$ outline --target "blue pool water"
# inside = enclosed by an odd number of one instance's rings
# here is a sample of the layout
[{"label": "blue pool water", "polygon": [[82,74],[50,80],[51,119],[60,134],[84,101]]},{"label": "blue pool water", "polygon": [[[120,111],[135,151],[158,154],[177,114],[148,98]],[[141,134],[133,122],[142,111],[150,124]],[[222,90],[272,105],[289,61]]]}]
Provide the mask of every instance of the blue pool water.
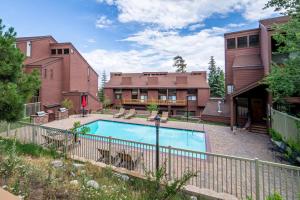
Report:
[{"label": "blue pool water", "polygon": [[[84,125],[90,128],[89,134],[109,137],[110,136],[114,138],[122,139],[151,144],[155,144],[156,140],[156,130],[154,126],[149,126],[133,124],[108,121],[99,120],[88,124]],[[206,148],[205,133],[196,131],[166,128],[160,127],[160,141],[160,146],[171,146],[176,148],[180,148],[190,150],[205,152]]]}]

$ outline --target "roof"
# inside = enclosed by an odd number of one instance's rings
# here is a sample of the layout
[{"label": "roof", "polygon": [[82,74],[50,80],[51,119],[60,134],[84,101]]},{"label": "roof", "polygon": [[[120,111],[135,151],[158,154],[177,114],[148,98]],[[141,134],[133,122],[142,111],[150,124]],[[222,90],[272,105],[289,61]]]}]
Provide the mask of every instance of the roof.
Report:
[{"label": "roof", "polygon": [[29,63],[25,63],[25,65],[30,66],[46,66],[53,63],[63,59],[62,57],[47,57],[49,58],[45,58]]},{"label": "roof", "polygon": [[48,35],[44,36],[36,36],[24,37],[20,37],[16,38],[17,42],[25,41],[29,40],[33,41],[34,40],[39,40],[43,39],[50,38],[56,42],[57,42],[51,35]]},{"label": "roof", "polygon": [[255,29],[249,29],[232,32],[229,32],[224,34],[225,37],[228,36],[236,34],[245,33],[258,31],[261,29],[257,28],[253,28]]},{"label": "roof", "polygon": [[261,59],[259,54],[253,54],[251,55],[243,55],[237,56],[234,58],[233,67],[261,67],[262,65]]},{"label": "roof", "polygon": [[206,74],[205,70],[200,72],[182,73],[153,72],[135,73],[112,73],[109,81],[105,84],[105,88],[162,88],[175,88],[173,89],[180,88],[210,88],[206,80]]},{"label": "roof", "polygon": [[289,18],[289,16],[279,16],[281,17],[270,18],[262,20],[260,20],[260,24],[264,24],[263,25],[268,27],[274,25],[272,24],[277,24],[284,23],[288,22]]},{"label": "roof", "polygon": [[248,85],[247,86],[242,88],[239,90],[238,90],[231,94],[231,97],[235,97],[241,94],[249,91],[261,85],[260,81],[259,81],[252,83]]}]

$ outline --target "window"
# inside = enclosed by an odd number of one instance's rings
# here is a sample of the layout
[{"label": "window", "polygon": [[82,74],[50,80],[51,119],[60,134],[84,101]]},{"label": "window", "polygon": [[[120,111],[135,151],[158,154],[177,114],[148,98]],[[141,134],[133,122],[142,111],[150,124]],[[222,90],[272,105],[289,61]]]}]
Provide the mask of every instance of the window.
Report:
[{"label": "window", "polygon": [[168,92],[168,100],[170,100],[174,102],[175,100],[176,102],[176,89],[170,89]]},{"label": "window", "polygon": [[145,89],[140,89],[140,93],[143,94],[147,94],[149,92]]},{"label": "window", "polygon": [[57,54],[60,54],[58,55],[62,54],[62,49],[57,49]]},{"label": "window", "polygon": [[114,93],[117,94],[122,94],[122,89],[115,89]]},{"label": "window", "polygon": [[229,38],[231,39],[227,39],[227,49],[235,49],[236,47],[236,42],[235,38]]},{"label": "window", "polygon": [[46,80],[47,76],[47,69],[44,69],[44,77]]},{"label": "window", "polygon": [[197,99],[198,98],[194,95],[189,95],[188,98],[189,101],[196,101]]},{"label": "window", "polygon": [[227,94],[229,94],[233,93],[234,89],[234,86],[232,85],[227,85]]},{"label": "window", "polygon": [[132,89],[132,93],[131,91],[132,97],[130,98],[134,99],[138,99],[138,89]]},{"label": "window", "polygon": [[248,38],[247,36],[242,36],[244,37],[238,37],[237,40],[237,47],[240,48],[244,48],[248,46],[248,40],[247,42]]},{"label": "window", "polygon": [[56,55],[56,49],[51,49],[51,55]]},{"label": "window", "polygon": [[67,48],[65,49],[64,50],[64,54],[69,54],[69,49]]},{"label": "window", "polygon": [[115,99],[121,100],[122,98],[122,94],[115,94]]},{"label": "window", "polygon": [[142,95],[140,96],[141,102],[143,102],[147,101],[148,97],[147,95]]},{"label": "window", "polygon": [[167,100],[167,89],[160,89],[159,88],[158,93],[159,100],[163,100],[163,101]]},{"label": "window", "polygon": [[249,38],[249,46],[251,47],[255,47],[259,46],[259,35],[250,35]]},{"label": "window", "polygon": [[50,69],[50,78],[53,79],[54,74],[53,73],[53,69]]},{"label": "window", "polygon": [[26,46],[26,55],[27,57],[31,57],[31,45],[32,47],[31,41],[27,41]]}]

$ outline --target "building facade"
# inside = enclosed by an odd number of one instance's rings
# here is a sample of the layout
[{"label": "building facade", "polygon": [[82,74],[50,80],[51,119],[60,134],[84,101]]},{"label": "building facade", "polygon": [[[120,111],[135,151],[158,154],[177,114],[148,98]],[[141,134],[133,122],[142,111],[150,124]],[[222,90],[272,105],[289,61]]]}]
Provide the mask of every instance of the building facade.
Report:
[{"label": "building facade", "polygon": [[209,97],[209,87],[206,78],[206,71],[196,71],[189,73],[179,73],[157,72],[131,73],[111,73],[110,80],[106,84],[104,90],[106,98],[108,98],[114,107],[134,108],[137,110],[146,110],[148,105],[153,104],[159,105],[159,111],[168,111],[170,115],[184,115],[188,112],[190,116],[200,116],[202,111],[204,108]]},{"label": "building facade", "polygon": [[35,102],[41,102],[41,109],[44,110],[55,109],[61,106],[61,102],[65,99],[70,99],[73,103],[73,109],[69,112],[74,113],[79,113],[81,109],[81,96],[86,94],[88,101],[87,109],[92,110],[99,110],[101,105],[100,104],[97,96],[98,88],[98,75],[71,43],[59,43],[51,36],[39,36],[37,37],[25,37],[17,38],[16,46],[19,48],[26,57],[24,64],[24,70],[28,73],[35,69],[40,72],[41,86],[35,97],[30,101]]},{"label": "building facade", "polygon": [[[269,116],[270,108],[272,105],[272,98],[270,94],[262,83],[263,78],[268,75],[271,69],[271,63],[274,62],[281,64],[288,55],[276,54],[278,46],[272,36],[274,32],[273,26],[276,24],[286,23],[288,21],[288,17],[278,17],[259,21],[259,28],[229,33],[224,34],[225,44],[225,74],[226,96],[223,102],[224,112],[218,113],[219,117],[223,117],[224,121],[230,123],[231,127],[235,126],[249,129],[251,131],[256,132],[267,133],[267,128],[269,124]],[[208,114],[212,112],[206,109],[203,113]]]}]

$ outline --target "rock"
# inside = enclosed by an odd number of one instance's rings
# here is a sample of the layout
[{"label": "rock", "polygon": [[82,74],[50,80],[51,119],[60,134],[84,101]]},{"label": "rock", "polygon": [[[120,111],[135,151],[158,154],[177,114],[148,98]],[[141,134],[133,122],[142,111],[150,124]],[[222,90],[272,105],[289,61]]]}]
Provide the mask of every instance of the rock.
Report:
[{"label": "rock", "polygon": [[129,176],[125,175],[121,175],[120,178],[124,181],[128,181],[129,180]]},{"label": "rock", "polygon": [[77,163],[73,163],[73,167],[77,169],[81,168],[85,166],[84,164]]},{"label": "rock", "polygon": [[96,181],[92,180],[90,180],[87,182],[87,186],[90,187],[94,188],[95,189],[99,189],[99,185]]},{"label": "rock", "polygon": [[191,196],[190,199],[193,200],[197,200],[197,197],[195,196]]},{"label": "rock", "polygon": [[74,180],[70,181],[70,184],[76,186],[79,184],[78,180]]},{"label": "rock", "polygon": [[9,187],[7,185],[3,185],[2,188],[5,189]]},{"label": "rock", "polygon": [[52,166],[56,168],[60,168],[63,167],[64,164],[63,161],[59,160],[55,160],[51,162]]}]

